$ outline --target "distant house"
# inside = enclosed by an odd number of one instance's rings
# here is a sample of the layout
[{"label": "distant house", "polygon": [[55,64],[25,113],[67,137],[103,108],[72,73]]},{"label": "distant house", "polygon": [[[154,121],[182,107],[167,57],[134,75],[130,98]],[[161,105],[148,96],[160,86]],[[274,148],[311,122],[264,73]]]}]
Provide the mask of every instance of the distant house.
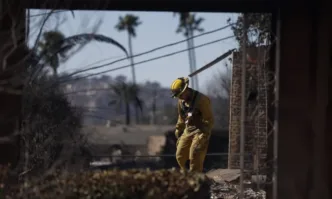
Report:
[{"label": "distant house", "polygon": [[[162,148],[165,143],[165,132],[174,130],[174,126],[166,125],[158,126],[160,125],[148,125],[130,126],[119,125],[115,126],[108,127],[104,126],[85,126],[82,130],[82,134],[86,136],[88,140],[89,148],[92,154],[95,158],[100,160],[103,157],[110,157],[115,149],[113,148],[120,148],[121,153],[124,157],[129,156],[134,156],[135,154],[148,155],[156,155]],[[129,157],[130,159],[135,157]]]},{"label": "distant house", "polygon": [[[160,126],[156,125],[147,126],[141,126],[117,126],[113,127],[97,126],[87,126],[81,131],[88,137],[89,149],[93,158],[93,166],[109,168],[117,167],[122,169],[129,168],[148,168],[152,169],[159,168],[166,168],[177,167],[175,156],[169,156],[170,155],[175,155],[176,145],[175,147],[176,140],[174,133],[174,125],[164,125]],[[208,153],[214,154],[219,153],[227,153],[228,149],[228,129],[213,129],[209,146]],[[205,161],[205,165],[206,169],[215,168],[223,168],[227,166],[227,155],[209,155]],[[121,150],[120,161],[113,161],[115,160],[119,160],[118,156],[112,158],[112,153],[119,149]],[[158,157],[159,154],[168,156],[164,157]],[[142,157],[134,157],[138,155]],[[107,157],[110,159],[105,159]]]},{"label": "distant house", "polygon": [[[153,136],[149,136],[147,143],[147,151],[148,155],[156,155],[161,152],[161,151],[164,145],[165,147],[166,141],[166,136],[164,135],[151,135]],[[164,133],[166,133],[165,131]]]}]

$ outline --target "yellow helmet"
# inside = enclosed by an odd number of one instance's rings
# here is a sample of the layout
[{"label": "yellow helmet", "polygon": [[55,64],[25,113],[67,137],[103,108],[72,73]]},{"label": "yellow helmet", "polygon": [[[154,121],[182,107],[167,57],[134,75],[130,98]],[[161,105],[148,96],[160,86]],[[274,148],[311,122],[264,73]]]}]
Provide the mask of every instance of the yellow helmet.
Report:
[{"label": "yellow helmet", "polygon": [[179,96],[188,88],[189,82],[189,78],[181,77],[173,81],[172,85],[171,83],[171,87],[172,97],[174,98]]}]

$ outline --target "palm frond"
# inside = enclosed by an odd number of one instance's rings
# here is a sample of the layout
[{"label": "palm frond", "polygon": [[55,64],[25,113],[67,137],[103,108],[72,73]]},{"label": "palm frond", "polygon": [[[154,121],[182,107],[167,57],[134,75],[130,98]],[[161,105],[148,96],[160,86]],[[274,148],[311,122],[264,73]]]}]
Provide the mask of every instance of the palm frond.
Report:
[{"label": "palm frond", "polygon": [[59,53],[59,54],[62,58],[66,58],[67,56],[68,51],[69,51],[75,46],[73,45],[67,45],[65,46],[64,46],[60,49],[58,53]]},{"label": "palm frond", "polygon": [[[41,42],[39,44],[42,48],[41,52],[39,53],[37,65],[42,60],[51,53],[53,55],[48,59],[52,59],[52,57],[57,57],[59,54],[61,57],[65,57],[65,54],[77,44],[85,43],[89,42],[93,40],[101,42],[104,42],[112,44],[118,47],[123,51],[124,51],[127,57],[128,57],[128,53],[125,47],[113,39],[112,38],[97,34],[93,34],[85,33],[87,34],[82,34],[71,36],[61,40],[57,40],[57,42],[52,42],[52,44],[51,45]],[[52,32],[50,33],[44,34],[45,38],[45,40],[50,37],[55,38],[59,38],[59,34],[57,33]],[[41,70],[36,70],[37,73]]]},{"label": "palm frond", "polygon": [[196,31],[200,32],[204,32],[204,28],[196,28]]},{"label": "palm frond", "polygon": [[135,28],[143,23],[140,20],[139,22],[139,17],[131,14],[128,14],[123,17],[119,17],[119,21],[115,28],[119,31],[127,30],[127,31],[131,36],[135,37],[136,35],[136,33]]},{"label": "palm frond", "polygon": [[176,30],[176,33],[180,33],[184,30],[183,29],[182,27],[178,27]]},{"label": "palm frond", "polygon": [[61,41],[62,45],[62,46],[66,46],[70,45],[74,46],[76,44],[93,41],[105,42],[116,46],[119,48],[128,56],[128,53],[125,47],[115,40],[109,37],[102,35],[98,34],[82,33],[84,34],[80,34],[68,37]]},{"label": "palm frond", "polygon": [[122,16],[120,16],[119,19],[119,21],[115,27],[118,31],[121,31],[125,30],[125,25],[124,20]]},{"label": "palm frond", "polygon": [[56,31],[48,31],[43,33],[43,37],[44,43],[50,45],[54,45],[58,43],[60,42],[58,41],[62,41],[65,37],[65,36],[62,32]]},{"label": "palm frond", "polygon": [[199,26],[205,19],[201,17],[196,20],[194,20],[194,24],[197,26]]},{"label": "palm frond", "polygon": [[142,24],[142,21],[136,21],[136,23],[134,24],[136,27]]},{"label": "palm frond", "polygon": [[111,106],[117,104],[119,102],[116,100],[111,100],[108,104],[108,106]]},{"label": "palm frond", "polygon": [[73,18],[75,18],[75,14],[73,10],[69,11],[71,12]]},{"label": "palm frond", "polygon": [[122,95],[122,91],[123,92],[121,87],[123,86],[118,84],[117,84],[115,85],[110,85],[111,90],[117,95],[120,96]]}]

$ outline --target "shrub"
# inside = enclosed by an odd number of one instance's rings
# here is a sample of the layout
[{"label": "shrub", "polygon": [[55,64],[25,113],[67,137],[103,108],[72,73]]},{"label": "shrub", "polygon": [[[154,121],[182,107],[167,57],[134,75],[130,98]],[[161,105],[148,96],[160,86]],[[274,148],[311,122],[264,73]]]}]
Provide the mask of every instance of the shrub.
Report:
[{"label": "shrub", "polygon": [[206,176],[202,174],[184,172],[173,169],[169,170],[160,170],[156,171],[142,170],[129,170],[121,171],[117,170],[97,171],[93,171],[83,172],[75,174],[71,174],[65,177],[57,177],[29,185],[25,184],[23,189],[14,197],[8,197],[11,198],[32,198],[37,199],[41,198],[54,199],[71,198],[69,199],[82,198],[124,199],[182,199],[199,199],[210,198],[210,182]]},{"label": "shrub", "polygon": [[[81,127],[81,111],[75,107],[72,106],[66,96],[58,86],[51,87],[50,85],[54,84],[54,80],[48,77],[39,78],[33,86],[27,86],[27,87],[23,96],[23,117],[21,135],[21,152],[20,163],[16,170],[25,176],[34,175],[43,175],[45,171],[49,170],[53,165],[61,159],[61,166],[65,161],[69,161],[72,152],[68,152],[84,146],[84,140],[79,132]],[[63,154],[67,154],[66,158]]]}]

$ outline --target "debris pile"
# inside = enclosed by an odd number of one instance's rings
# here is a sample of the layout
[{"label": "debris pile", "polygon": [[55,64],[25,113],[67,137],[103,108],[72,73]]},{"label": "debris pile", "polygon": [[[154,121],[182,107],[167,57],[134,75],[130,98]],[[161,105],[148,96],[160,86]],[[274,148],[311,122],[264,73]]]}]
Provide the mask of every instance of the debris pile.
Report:
[{"label": "debris pile", "polygon": [[[240,174],[239,170],[219,169],[221,170],[216,170],[208,172],[207,175],[212,181],[211,187],[210,189],[211,199],[239,199],[240,197],[240,193],[239,180]],[[266,194],[264,190],[255,190],[251,187],[253,186],[251,182],[251,181],[246,180],[245,182],[244,180],[244,198],[247,199],[264,199],[266,198]]]},{"label": "debris pile", "polygon": [[[224,182],[225,183],[214,182],[213,184],[212,182],[210,193],[211,191],[211,199],[239,199],[240,190],[238,185],[234,185]],[[266,198],[266,194],[264,190],[255,191],[251,188],[246,188],[244,191],[244,198],[247,199],[264,199]]]}]

